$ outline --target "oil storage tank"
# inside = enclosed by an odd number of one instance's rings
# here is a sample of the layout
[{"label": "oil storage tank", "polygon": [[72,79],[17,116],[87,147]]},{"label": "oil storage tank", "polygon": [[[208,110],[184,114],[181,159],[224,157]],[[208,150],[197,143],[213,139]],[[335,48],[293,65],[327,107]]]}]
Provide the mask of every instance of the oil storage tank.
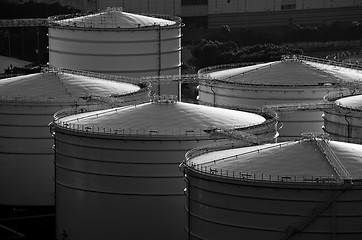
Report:
[{"label": "oil storage tank", "polygon": [[339,240],[358,239],[362,237],[361,225],[362,221],[362,200],[361,167],[362,145],[329,140],[323,135],[308,134],[302,140],[292,141],[239,148],[201,148],[188,152],[185,161],[182,165],[186,184],[185,192],[186,196],[185,207],[187,218],[186,229],[188,233],[187,239],[231,239],[235,238],[252,239],[334,239]]},{"label": "oil storage tank", "polygon": [[112,96],[124,96],[124,100],[130,100],[140,98],[148,98],[149,87],[144,87],[129,83],[107,80],[89,76],[59,70],[48,70],[43,72],[0,80],[0,201],[0,205],[24,205],[28,206],[49,205],[54,205],[54,186],[53,175],[54,171],[52,146],[53,142],[48,125],[53,119],[54,113],[65,108],[77,108],[83,106],[100,105],[106,99],[112,99]]},{"label": "oil storage tank", "polygon": [[[206,76],[212,80],[199,81],[199,102],[203,104],[224,107],[249,105],[254,106],[267,106],[292,104],[296,105],[301,104],[310,104],[322,102],[324,96],[331,91],[341,88],[339,79],[337,77],[310,65],[296,58],[286,58],[279,61],[256,64],[250,66],[226,65],[204,68],[199,71],[200,76]],[[285,107],[283,111],[278,112],[280,120],[283,124],[278,140],[294,139],[299,137],[302,132],[312,131],[313,132],[320,132],[323,125],[322,112],[319,110],[306,108],[302,111],[288,111]]]},{"label": "oil storage tank", "polygon": [[[182,23],[179,17],[160,15],[143,15],[123,12],[121,8],[106,8],[108,9],[95,13],[54,16],[49,18],[49,64],[56,67],[62,67],[117,75],[137,77],[144,76],[181,75],[181,31]],[[169,94],[178,95],[178,90],[177,84],[171,85],[155,86],[153,90],[158,94]]]},{"label": "oil storage tank", "polygon": [[360,89],[352,91],[346,91],[331,93],[324,97],[326,101],[334,103],[332,108],[325,109],[323,115],[324,123],[323,130],[327,133],[334,139],[358,143],[362,143],[362,91]]},{"label": "oil storage tank", "polygon": [[105,236],[109,239],[184,239],[183,188],[183,178],[179,168],[185,153],[191,148],[215,142],[228,141],[219,137],[210,137],[209,130],[217,127],[236,128],[240,130],[252,131],[260,137],[273,138],[276,134],[276,118],[252,113],[179,102],[170,96],[163,96],[142,104],[100,111],[92,111],[83,113],[59,112],[60,116],[70,115],[58,118],[56,113],[52,128],[55,140],[56,228],[56,237],[60,238],[65,234],[72,239],[99,239]]}]

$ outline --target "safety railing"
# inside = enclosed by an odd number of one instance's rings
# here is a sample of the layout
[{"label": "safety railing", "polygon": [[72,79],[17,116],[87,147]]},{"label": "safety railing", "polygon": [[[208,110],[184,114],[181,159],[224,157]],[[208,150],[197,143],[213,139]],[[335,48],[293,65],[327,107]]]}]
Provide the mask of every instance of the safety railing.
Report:
[{"label": "safety railing", "polygon": [[360,64],[348,62],[338,60],[334,60],[322,58],[313,57],[301,55],[284,55],[283,54],[282,59],[287,60],[293,60],[306,61],[318,63],[322,64],[329,65],[337,67],[341,67],[358,70],[362,70],[362,64]]},{"label": "safety railing", "polygon": [[[293,141],[284,142],[270,146],[264,146],[259,148],[255,148],[250,151],[218,158],[200,161],[200,163],[195,163],[194,158],[217,151],[228,150],[235,148],[242,147],[242,143],[235,142],[229,143],[222,143],[199,147],[191,150],[186,153],[185,158],[186,159],[180,166],[201,174],[224,178],[251,181],[263,181],[272,182],[316,184],[340,184],[346,181],[351,182],[352,178],[346,169],[335,154],[325,142],[329,138],[328,134],[322,133],[304,133],[299,141],[313,141],[320,147],[322,152],[325,154],[328,161],[337,174],[335,175],[322,176],[302,175],[281,175],[273,174],[255,173],[236,171],[214,167],[218,163],[222,162],[235,161],[243,158],[243,155],[254,153],[258,153],[273,148],[279,148],[293,143]],[[361,181],[362,177],[356,178],[355,176],[354,180]]]},{"label": "safety railing", "polygon": [[[75,109],[68,109],[57,112],[54,116],[53,126],[73,131],[84,132],[90,134],[105,134],[128,135],[137,135],[160,136],[176,136],[180,137],[201,136],[209,138],[209,129],[213,129],[216,127],[206,127],[202,129],[195,129],[191,128],[183,129],[179,129],[175,128],[171,129],[135,129],[111,128],[106,126],[100,127],[100,126],[75,123],[84,118],[99,117],[112,112],[117,112],[121,110],[125,107],[130,107],[130,104],[124,104],[126,106],[108,109],[104,106],[82,107]],[[277,118],[271,118],[262,123],[252,123],[241,125],[236,125],[231,128],[251,134],[259,131],[260,132],[267,128],[273,128],[274,130],[277,122]],[[72,119],[62,120],[65,116],[73,115]],[[78,113],[88,113],[85,117],[77,116]],[[153,101],[165,101],[165,99],[157,99]],[[219,138],[226,138],[224,137],[216,137]],[[101,110],[103,111],[96,111]]]},{"label": "safety railing", "polygon": [[[122,12],[122,8],[109,8],[93,13],[81,13],[52,16],[48,18],[48,22],[49,26],[54,28],[73,29],[96,30],[109,31],[130,31],[149,30],[170,29],[183,27],[184,25],[182,22],[180,17],[167,15],[155,14],[144,14],[144,16],[159,18],[170,21],[169,23],[165,24],[157,24],[157,21],[154,25],[140,26],[139,24],[135,24],[134,27],[129,27],[122,28],[116,20],[117,19],[112,19],[112,13],[108,16],[104,13]],[[101,15],[98,20],[98,22],[95,22],[96,20],[92,18],[81,18],[93,15]],[[71,19],[78,18],[76,22]],[[109,18],[111,18],[111,24],[109,24]],[[99,23],[101,27],[97,27]]]},{"label": "safety railing", "polygon": [[325,141],[326,140],[319,140],[321,141],[316,141],[317,146],[318,146],[324,155],[328,162],[336,173],[340,179],[340,180],[345,181],[351,181],[352,179],[351,175],[349,173],[343,164],[336,155],[333,151]]},{"label": "safety railing", "polygon": [[281,175],[273,174],[253,173],[238,171],[234,171],[226,169],[219,168],[215,168],[211,166],[207,166],[200,164],[191,164],[191,166],[187,166],[183,165],[180,167],[186,167],[189,171],[198,173],[204,175],[226,179],[247,181],[254,182],[263,182],[291,184],[303,183],[304,184],[322,184],[335,185],[340,184],[337,179],[332,176],[323,176],[301,175]]},{"label": "safety railing", "polygon": [[276,111],[279,112],[296,111],[313,110],[319,110],[330,109],[334,107],[335,105],[334,103],[330,102],[322,102],[320,103],[299,103],[287,104],[267,105],[262,106],[263,111],[270,110]]},{"label": "safety railing", "polygon": [[198,69],[198,74],[200,74],[202,75],[210,73],[219,71],[232,69],[237,68],[250,66],[254,65],[261,64],[261,62],[250,62],[246,63],[240,63],[226,64],[211,66],[203,68],[199,70]]}]

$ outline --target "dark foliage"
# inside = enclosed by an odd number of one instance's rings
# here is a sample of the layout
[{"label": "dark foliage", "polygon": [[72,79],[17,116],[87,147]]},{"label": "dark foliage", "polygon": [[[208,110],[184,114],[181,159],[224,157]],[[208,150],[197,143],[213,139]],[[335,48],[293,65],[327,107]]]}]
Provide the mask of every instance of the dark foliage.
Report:
[{"label": "dark foliage", "polygon": [[22,4],[15,4],[0,2],[0,19],[6,19],[29,18],[46,18],[50,16],[71,13],[75,13],[79,11],[69,7],[64,7],[57,3],[51,4],[39,3],[29,2]]},{"label": "dark foliage", "polygon": [[254,62],[266,62],[280,60],[281,56],[287,54],[302,54],[303,50],[291,48],[286,46],[280,46],[272,44],[260,44],[239,48],[237,44],[233,41],[223,42],[208,40],[203,39],[196,47],[192,52],[193,59],[188,63],[198,69],[209,66],[216,65],[233,63]]}]

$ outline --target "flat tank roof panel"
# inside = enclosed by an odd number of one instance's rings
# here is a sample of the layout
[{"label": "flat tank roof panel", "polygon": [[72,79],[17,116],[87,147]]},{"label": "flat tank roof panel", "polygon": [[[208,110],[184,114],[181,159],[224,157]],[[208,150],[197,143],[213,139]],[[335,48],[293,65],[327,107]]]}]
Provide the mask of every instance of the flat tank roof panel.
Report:
[{"label": "flat tank roof panel", "polygon": [[257,114],[233,110],[179,102],[173,104],[157,103],[152,102],[138,105],[125,107],[113,110],[107,110],[80,114],[63,118],[63,122],[74,122],[79,124],[97,126],[105,126],[116,129],[118,128],[129,129],[152,129],[156,130],[169,129],[207,129],[214,126],[223,127],[244,127],[248,125],[256,125],[265,122],[265,118]]},{"label": "flat tank roof panel", "polygon": [[27,75],[4,79],[0,80],[0,95],[11,96],[36,97],[47,97],[56,98],[94,96],[108,96],[112,94],[124,94],[136,92],[140,90],[139,86],[127,83],[94,78],[64,73],[37,73],[33,74]]}]

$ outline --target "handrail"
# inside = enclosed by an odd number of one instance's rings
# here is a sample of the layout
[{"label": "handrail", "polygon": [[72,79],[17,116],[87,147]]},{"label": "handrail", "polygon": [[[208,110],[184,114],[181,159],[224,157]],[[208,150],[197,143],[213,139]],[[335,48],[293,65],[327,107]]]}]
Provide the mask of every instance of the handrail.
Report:
[{"label": "handrail", "polygon": [[360,70],[362,70],[362,64],[361,64],[346,62],[338,60],[334,60],[322,58],[313,57],[301,55],[284,55],[283,54],[282,59],[287,60],[292,60],[307,61],[329,65],[343,67],[351,69]]},{"label": "handrail", "polygon": [[[109,12],[120,12],[123,10],[120,8],[106,8],[108,9],[98,11],[94,13],[80,13],[60,15],[52,16],[48,18],[48,23],[50,27],[66,29],[78,29],[87,30],[100,31],[98,30],[107,31],[139,31],[159,29],[160,25],[139,26],[138,24],[131,28],[123,28],[116,26],[107,27],[103,28],[91,27],[87,27],[84,23],[83,26],[79,26],[76,24],[71,25],[67,24],[62,24],[61,21],[66,21],[72,18],[104,13]],[[153,17],[157,18],[161,18],[172,21],[175,23],[162,26],[160,28],[166,29],[170,29],[183,27],[184,25],[182,22],[180,17],[167,15],[163,14],[142,14],[145,16]]]},{"label": "handrail", "polygon": [[278,112],[295,111],[313,110],[317,110],[332,109],[335,105],[335,103],[331,102],[322,102],[318,103],[298,103],[284,104],[266,105],[262,106],[263,111],[268,110],[273,110]]},{"label": "handrail", "polygon": [[[327,175],[322,176],[302,175],[277,175],[258,173],[253,173],[238,171],[231,171],[220,168],[214,168],[211,166],[204,166],[201,164],[196,164],[188,165],[183,162],[180,167],[188,170],[192,172],[198,173],[204,175],[209,176],[226,179],[242,181],[257,182],[281,183],[284,184],[307,184],[336,185],[340,185],[335,178]],[[238,158],[235,157],[234,160]]]},{"label": "handrail", "polygon": [[317,145],[325,156],[328,162],[336,173],[341,181],[352,181],[352,177],[351,176],[343,164],[339,159],[334,152],[330,147],[328,144],[327,145],[324,139],[323,140],[317,141],[316,142]]},{"label": "handrail", "polygon": [[[327,156],[329,162],[338,174],[339,179],[334,176],[323,176],[279,175],[275,175],[259,173],[240,172],[230,171],[220,168],[215,168],[207,164],[214,164],[221,161],[236,161],[240,156],[254,152],[259,152],[267,149],[280,147],[292,143],[292,141],[282,143],[273,145],[269,147],[259,148],[246,153],[237,154],[208,161],[198,164],[193,163],[192,159],[211,152],[241,147],[242,143],[237,142],[216,144],[195,148],[189,151],[185,155],[185,159],[180,166],[183,168],[187,168],[191,171],[194,171],[201,174],[217,177],[239,180],[254,181],[279,182],[285,183],[328,184],[338,185],[343,184],[346,182],[352,182],[352,177],[331,149],[325,146],[321,146],[322,150]],[[328,139],[328,134],[323,133],[319,134],[315,133],[305,133],[299,141],[316,141],[318,145],[321,142],[325,143],[325,140]],[[322,138],[317,140],[316,138]]]},{"label": "handrail", "polygon": [[261,62],[249,62],[247,63],[236,63],[228,64],[216,65],[203,68],[198,70],[198,74],[202,74],[202,75],[217,71],[226,70],[230,69],[243,67],[255,65],[263,63]]}]

